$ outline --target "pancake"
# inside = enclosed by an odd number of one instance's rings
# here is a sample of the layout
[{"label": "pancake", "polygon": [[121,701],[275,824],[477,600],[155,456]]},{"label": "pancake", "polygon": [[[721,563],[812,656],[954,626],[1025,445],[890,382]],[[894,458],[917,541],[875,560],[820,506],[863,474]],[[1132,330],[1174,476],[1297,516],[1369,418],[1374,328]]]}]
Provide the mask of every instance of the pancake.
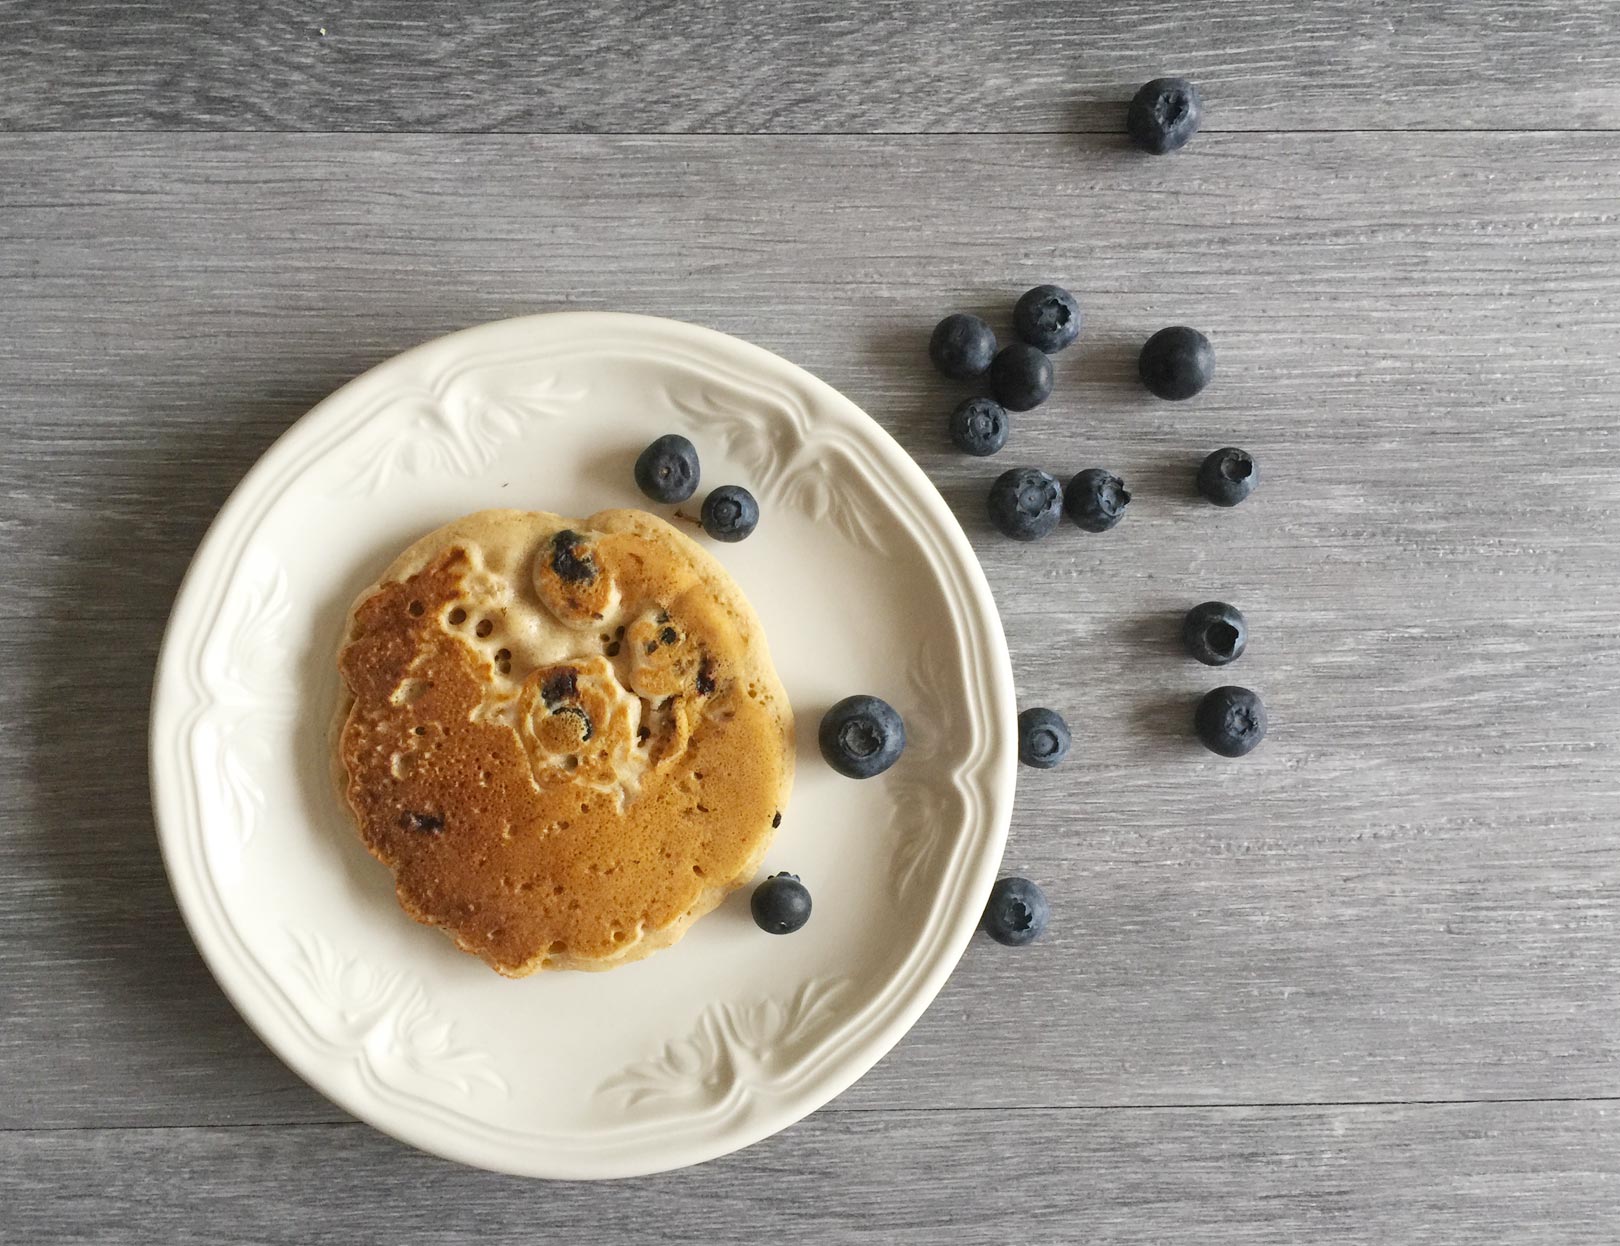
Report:
[{"label": "pancake", "polygon": [[720,563],[662,519],[634,510],[603,511],[582,522],[540,512],[493,510],[467,516],[431,533],[407,549],[354,605],[338,659],[345,691],[335,756],[342,790],[367,849],[393,872],[398,900],[410,917],[439,928],[502,974],[518,978],[542,969],[608,969],[666,947],[756,873],[788,797],[792,775],[792,717],[755,611]]}]

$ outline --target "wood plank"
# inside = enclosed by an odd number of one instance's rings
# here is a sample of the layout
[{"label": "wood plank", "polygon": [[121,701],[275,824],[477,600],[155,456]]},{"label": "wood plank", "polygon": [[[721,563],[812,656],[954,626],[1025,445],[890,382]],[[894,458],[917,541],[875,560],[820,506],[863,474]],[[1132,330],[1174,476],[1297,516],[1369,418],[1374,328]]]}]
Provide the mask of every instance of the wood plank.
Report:
[{"label": "wood plank", "polygon": [[362,1126],[0,1133],[8,1229],[29,1244],[74,1243],[383,1243],[420,1239],[483,1246],[541,1241],[746,1242],[781,1238],[838,1243],[1077,1242],[1104,1244],[1215,1243],[1446,1243],[1450,1246],[1566,1246],[1612,1242],[1620,1183],[1620,1121],[1611,1104],[1516,1104],[1303,1109],[963,1112],[823,1112],[759,1146],[697,1169],[618,1183],[536,1183],[469,1170],[413,1152]]},{"label": "wood plank", "polygon": [[[1065,711],[1080,739],[1065,769],[1022,775],[1008,865],[1047,884],[1057,916],[1048,942],[1015,954],[980,941],[912,1037],[841,1101],[852,1107],[1158,1104],[1582,1096],[1616,1092],[1620,697],[1620,437],[1619,135],[1209,136],[1174,162],[1135,163],[1103,139],[664,139],[279,136],[7,136],[0,244],[0,579],[0,878],[0,994],[7,1002],[0,1121],[11,1126],[329,1120],[339,1116],[272,1060],[209,984],[169,902],[152,840],[142,756],[149,671],[165,613],[191,550],[232,483],[283,426],[344,378],[422,337],[501,315],[560,307],[631,307],[739,332],[808,366],[865,406],[917,456],[964,518],[1004,613],[1022,700]],[[1091,317],[1085,341],[1059,361],[1059,397],[1017,421],[1012,447],[991,465],[951,454],[940,429],[955,392],[927,375],[921,348],[932,320],[957,305],[1005,318],[1015,293],[1042,278],[1072,285]],[[1100,460],[1125,473],[1139,497],[1117,532],[1016,548],[985,529],[982,491],[999,468],[1028,460],[1068,471]],[[1154,327],[1182,320],[1207,327],[1221,357],[1217,383],[1192,404],[1155,404],[1131,380],[1133,349]],[[1194,698],[1226,677],[1254,684],[1273,705],[1274,738],[1240,765],[1205,757],[1184,734]],[[1174,615],[1205,596],[1228,596],[1251,613],[1253,652],[1223,678],[1176,656]],[[1266,483],[1244,508],[1215,513],[1187,496],[1192,462],[1228,441],[1260,455]]]},{"label": "wood plank", "polygon": [[1208,127],[1225,131],[1620,127],[1620,36],[1609,0],[1570,0],[1530,5],[1508,0],[1428,0],[1422,4],[1370,5],[1354,0],[1273,0],[1191,9],[1176,0],[1096,0],[1092,3],[1032,5],[1011,0],[959,0],[946,9],[917,0],[831,6],[796,0],[764,6],[733,0],[671,6],[651,1],[535,6],[515,0],[446,7],[423,0],[362,0],[321,8],[280,0],[245,0],[182,8],[109,0],[63,5],[34,0],[0,0],[0,126],[6,129],[381,130],[552,132],[1119,132],[1125,103],[1142,80],[1168,73],[1190,74],[1208,91]]}]

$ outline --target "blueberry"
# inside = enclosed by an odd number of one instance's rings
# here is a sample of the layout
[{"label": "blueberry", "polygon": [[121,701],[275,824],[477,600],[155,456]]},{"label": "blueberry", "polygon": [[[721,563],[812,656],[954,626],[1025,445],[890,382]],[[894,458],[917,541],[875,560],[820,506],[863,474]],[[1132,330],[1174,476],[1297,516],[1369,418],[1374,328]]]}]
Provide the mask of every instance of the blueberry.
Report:
[{"label": "blueberry", "polygon": [[1158,397],[1170,400],[1183,400],[1194,396],[1207,386],[1214,374],[1215,362],[1213,349],[1208,339],[1197,330],[1184,326],[1174,326],[1157,331],[1144,345],[1139,356],[1139,375],[1146,387]]},{"label": "blueberry", "polygon": [[567,529],[554,533],[551,544],[551,567],[559,579],[567,583],[588,584],[594,581],[597,573],[596,564],[589,551],[589,545],[577,532]]},{"label": "blueberry", "polygon": [[1226,447],[1215,451],[1205,458],[1198,471],[1197,480],[1199,492],[1208,500],[1218,506],[1229,507],[1236,506],[1251,494],[1259,482],[1258,466],[1252,455],[1236,447]]},{"label": "blueberry", "polygon": [[1245,650],[1247,638],[1246,622],[1242,613],[1235,606],[1219,601],[1209,601],[1199,604],[1188,611],[1183,624],[1183,639],[1189,654],[1198,661],[1208,666],[1222,666],[1237,660]]},{"label": "blueberry", "polygon": [[994,884],[982,920],[983,929],[994,940],[1008,946],[1021,946],[1038,939],[1047,927],[1049,913],[1047,901],[1041,888],[1032,881],[1019,877],[1004,877]]},{"label": "blueberry", "polygon": [[1023,341],[1047,354],[1053,354],[1069,346],[1078,338],[1082,323],[1081,309],[1072,294],[1059,286],[1047,284],[1035,287],[1021,296],[1014,308],[1013,319],[1015,331]]},{"label": "blueberry", "polygon": [[1001,405],[988,398],[976,397],[965,400],[954,409],[950,418],[950,434],[955,445],[964,452],[981,457],[995,454],[1004,446],[1008,435],[1007,413]]},{"label": "blueberry", "polygon": [[1132,142],[1138,147],[1153,154],[1164,154],[1182,147],[1197,130],[1201,121],[1202,101],[1196,86],[1186,78],[1170,77],[1152,80],[1140,88],[1131,102],[1127,116],[1127,131]]},{"label": "blueberry", "polygon": [[1106,531],[1118,524],[1132,497],[1120,478],[1101,468],[1081,470],[1069,483],[1064,492],[1064,507],[1072,521],[1085,531],[1097,533]]},{"label": "blueberry", "polygon": [[751,896],[751,910],[754,921],[763,930],[769,933],[779,935],[792,933],[802,928],[810,918],[812,906],[810,894],[796,875],[783,872],[771,876],[757,886]]},{"label": "blueberry", "polygon": [[958,313],[946,317],[935,328],[930,339],[929,354],[936,369],[949,378],[962,381],[972,380],[984,374],[996,353],[996,339],[989,325],[977,316]]},{"label": "blueberry", "polygon": [[636,484],[645,495],[657,502],[671,504],[688,500],[696,490],[700,477],[700,466],[696,449],[690,440],[677,434],[666,434],[653,441],[636,460],[634,471]]},{"label": "blueberry", "polygon": [[759,520],[758,504],[750,492],[741,486],[727,485],[715,489],[706,496],[701,509],[701,523],[708,535],[717,540],[729,543],[743,540],[755,530]]},{"label": "blueberry", "polygon": [[1053,369],[1048,356],[1035,347],[1023,342],[1009,344],[996,354],[990,366],[990,387],[995,398],[1009,411],[1025,411],[1040,405],[1050,397],[1053,386]]},{"label": "blueberry", "polygon": [[828,710],[820,724],[818,739],[823,757],[834,770],[848,777],[862,779],[878,775],[894,764],[905,748],[906,734],[902,717],[885,701],[869,695],[854,695],[842,699]]},{"label": "blueberry", "polygon": [[1071,749],[1071,735],[1065,720],[1053,710],[1046,708],[1033,708],[1022,711],[1018,718],[1019,759],[1023,763],[1034,768],[1051,769],[1063,761]]},{"label": "blueberry", "polygon": [[1058,481],[1048,473],[1036,468],[1009,469],[995,480],[989,493],[988,506],[991,522],[1004,534],[1020,541],[1033,541],[1048,535],[1057,525],[1063,512],[1063,496]]},{"label": "blueberry", "polygon": [[1224,686],[1212,690],[1201,700],[1195,715],[1195,728],[1200,741],[1213,752],[1228,757],[1244,756],[1260,744],[1267,731],[1267,715],[1263,702],[1253,690],[1239,686]]}]

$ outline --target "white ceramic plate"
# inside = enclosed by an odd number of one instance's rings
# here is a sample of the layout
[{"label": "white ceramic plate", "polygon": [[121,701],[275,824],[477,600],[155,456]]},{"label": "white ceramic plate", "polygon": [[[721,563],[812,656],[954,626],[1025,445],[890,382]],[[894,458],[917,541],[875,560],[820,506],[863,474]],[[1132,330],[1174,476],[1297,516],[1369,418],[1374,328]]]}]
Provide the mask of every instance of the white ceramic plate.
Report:
[{"label": "white ceramic plate", "polygon": [[[710,330],[636,315],[558,314],[488,324],[411,349],[347,385],[290,428],[244,479],[209,531],[179,593],[158,666],[151,735],[153,790],[164,860],[193,937],[234,1004],[281,1059],[347,1111],[413,1145],[474,1165],[532,1176],[590,1178],[641,1174],[714,1158],[782,1129],[843,1091],[900,1038],[936,994],[971,936],[1001,856],[1015,783],[1014,698],[1004,634],[979,566],[949,510],[916,464],[861,410],[814,377],[766,351]],[[765,869],[798,872],[814,894],[814,919],[793,937],[769,937],[752,926],[744,887],[672,948],[607,974],[549,973],[506,981],[397,908],[388,871],[366,854],[330,779],[327,730],[337,701],[335,650],[349,602],[413,538],[465,512],[502,505],[585,516],[601,508],[642,504],[630,467],[654,435],[682,431],[699,446],[705,486],[741,482],[759,497],[764,518],[750,540],[715,548],[759,611],[798,720],[799,776]],[[911,743],[889,773],[864,783],[838,777],[816,756],[816,723],[832,701],[855,691],[883,695],[905,715]]]}]

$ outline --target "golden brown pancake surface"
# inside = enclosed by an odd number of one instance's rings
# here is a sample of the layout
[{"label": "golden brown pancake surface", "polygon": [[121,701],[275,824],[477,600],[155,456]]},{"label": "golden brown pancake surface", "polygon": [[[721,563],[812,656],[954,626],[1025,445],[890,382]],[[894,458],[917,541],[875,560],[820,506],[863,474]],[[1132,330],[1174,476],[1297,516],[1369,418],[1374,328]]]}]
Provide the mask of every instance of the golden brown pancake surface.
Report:
[{"label": "golden brown pancake surface", "polygon": [[343,791],[367,848],[393,871],[400,904],[417,920],[437,926],[504,975],[521,976],[543,968],[610,968],[668,945],[756,871],[789,794],[792,768],[792,717],[754,611],[719,562],[672,526],[644,512],[615,509],[579,522],[543,512],[483,511],[443,527],[410,547],[356,603],[338,660],[346,692],[336,754]]}]

